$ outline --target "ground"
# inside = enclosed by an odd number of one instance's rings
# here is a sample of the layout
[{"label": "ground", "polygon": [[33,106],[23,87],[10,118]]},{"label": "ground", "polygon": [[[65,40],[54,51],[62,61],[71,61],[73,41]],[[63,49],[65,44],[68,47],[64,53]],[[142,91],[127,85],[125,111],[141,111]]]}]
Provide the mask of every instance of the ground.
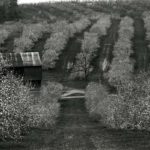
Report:
[{"label": "ground", "polygon": [[3,150],[150,150],[150,143],[149,141],[150,137],[150,133],[142,131],[135,131],[117,130],[113,130],[105,127],[100,123],[96,122],[90,118],[85,106],[85,99],[81,98],[82,99],[75,99],[71,98],[73,99],[60,100],[61,107],[61,111],[56,126],[52,129],[33,129],[28,136],[25,136],[22,142],[9,144],[7,143],[4,144],[0,143],[0,149]]}]

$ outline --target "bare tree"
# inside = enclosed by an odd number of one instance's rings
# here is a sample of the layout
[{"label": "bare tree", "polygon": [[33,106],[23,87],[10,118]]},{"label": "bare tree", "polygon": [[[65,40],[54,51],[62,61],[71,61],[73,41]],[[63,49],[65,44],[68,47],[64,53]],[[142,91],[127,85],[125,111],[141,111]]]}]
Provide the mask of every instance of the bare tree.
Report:
[{"label": "bare tree", "polygon": [[80,79],[84,78],[86,81],[88,78],[88,76],[91,70],[92,70],[92,66],[91,68],[89,61],[90,63],[90,54],[87,53],[83,51],[77,55],[76,58],[76,64],[74,66],[72,71],[71,72],[71,78],[80,78]]}]

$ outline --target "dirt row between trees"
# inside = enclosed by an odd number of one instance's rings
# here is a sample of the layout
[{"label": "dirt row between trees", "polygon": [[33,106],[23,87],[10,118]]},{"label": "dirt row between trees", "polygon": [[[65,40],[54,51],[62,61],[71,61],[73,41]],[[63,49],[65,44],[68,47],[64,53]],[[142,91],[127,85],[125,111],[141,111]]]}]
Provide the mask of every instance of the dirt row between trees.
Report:
[{"label": "dirt row between trees", "polygon": [[[54,81],[62,83],[65,86],[76,88],[82,89],[83,87],[84,89],[87,83],[86,81],[72,81],[68,79],[69,77],[70,72],[67,69],[68,62],[69,63],[75,63],[76,59],[76,55],[81,51],[81,47],[82,41],[84,37],[84,33],[87,32],[88,32],[92,25],[90,25],[88,28],[87,28],[81,33],[76,34],[73,38],[71,38],[67,44],[66,48],[64,49],[62,54],[60,55],[59,59],[56,64],[56,67],[47,71],[43,71],[43,79],[42,84],[43,84],[48,81]],[[93,24],[95,22],[91,23]]]},{"label": "dirt row between trees", "polygon": [[108,86],[109,88],[109,86],[108,82],[104,79],[103,74],[102,65],[104,61],[104,59],[108,59],[107,60],[110,65],[113,58],[113,54],[112,54],[114,47],[114,45],[118,38],[118,32],[120,21],[120,19],[112,19],[112,23],[110,27],[107,32],[107,35],[102,37],[100,40],[100,46],[101,46],[98,51],[97,56],[92,62],[91,65],[94,66],[93,72],[90,74],[89,79],[89,80],[94,81],[96,82],[100,80],[101,81],[105,84],[104,85]]},{"label": "dirt row between trees", "polygon": [[135,72],[142,70],[145,70],[145,72],[148,68],[149,64],[150,60],[149,62],[150,54],[148,48],[148,44],[146,40],[146,29],[144,27],[144,23],[143,19],[139,16],[140,17],[136,17],[132,18],[134,19],[134,24],[135,32],[133,40],[133,46],[134,54],[134,58],[136,61],[135,68]]},{"label": "dirt row between trees", "polygon": [[150,137],[150,133],[142,131],[135,131],[119,130],[111,129],[107,128],[100,123],[95,122],[90,118],[88,113],[85,107],[85,99],[72,99],[60,101],[61,106],[60,115],[57,122],[56,126],[52,129],[33,129],[28,136],[25,136],[21,142],[12,143],[7,141],[5,144],[0,143],[0,149],[3,150],[150,150],[150,143],[149,141]]}]

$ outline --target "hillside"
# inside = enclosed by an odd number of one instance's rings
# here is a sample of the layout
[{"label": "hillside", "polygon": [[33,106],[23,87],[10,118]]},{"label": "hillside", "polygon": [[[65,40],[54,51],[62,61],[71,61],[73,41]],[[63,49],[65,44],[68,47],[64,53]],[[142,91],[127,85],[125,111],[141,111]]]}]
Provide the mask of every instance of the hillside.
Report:
[{"label": "hillside", "polygon": [[[108,2],[104,1],[88,2],[68,2],[29,4],[19,5],[17,8],[19,18],[4,19],[4,16],[0,15],[0,116],[0,150],[13,150],[150,150],[150,144],[149,140],[150,136],[150,66],[150,3],[145,0],[143,1],[136,0],[132,1],[122,1]],[[18,67],[13,63],[19,60]],[[2,5],[0,11],[5,10]],[[36,77],[41,74],[41,78]],[[37,60],[40,63],[36,64]]]},{"label": "hillside", "polygon": [[89,15],[95,12],[92,9],[86,8],[79,4],[73,3],[63,2],[65,3],[42,3],[40,4],[20,5],[19,8],[21,11],[21,18],[24,19],[36,21],[41,20],[46,20],[50,21],[63,20],[65,19],[71,22],[72,21],[77,20],[82,16],[87,15]]}]

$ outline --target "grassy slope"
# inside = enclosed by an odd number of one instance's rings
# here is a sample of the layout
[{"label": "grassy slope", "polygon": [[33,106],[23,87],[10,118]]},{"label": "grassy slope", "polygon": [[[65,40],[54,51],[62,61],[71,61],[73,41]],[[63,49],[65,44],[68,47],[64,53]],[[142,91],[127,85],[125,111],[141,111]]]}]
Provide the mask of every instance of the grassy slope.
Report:
[{"label": "grassy slope", "polygon": [[108,88],[112,89],[104,78],[103,76],[103,72],[101,67],[103,62],[106,57],[111,64],[111,62],[113,57],[112,54],[113,48],[115,43],[118,38],[118,31],[120,20],[118,19],[112,19],[112,23],[110,27],[107,32],[107,35],[102,37],[100,40],[101,46],[98,51],[97,56],[92,62],[92,64],[94,67],[93,71],[92,72],[89,77],[90,80],[95,81],[99,81],[101,78],[101,80],[104,84],[108,86]]}]

